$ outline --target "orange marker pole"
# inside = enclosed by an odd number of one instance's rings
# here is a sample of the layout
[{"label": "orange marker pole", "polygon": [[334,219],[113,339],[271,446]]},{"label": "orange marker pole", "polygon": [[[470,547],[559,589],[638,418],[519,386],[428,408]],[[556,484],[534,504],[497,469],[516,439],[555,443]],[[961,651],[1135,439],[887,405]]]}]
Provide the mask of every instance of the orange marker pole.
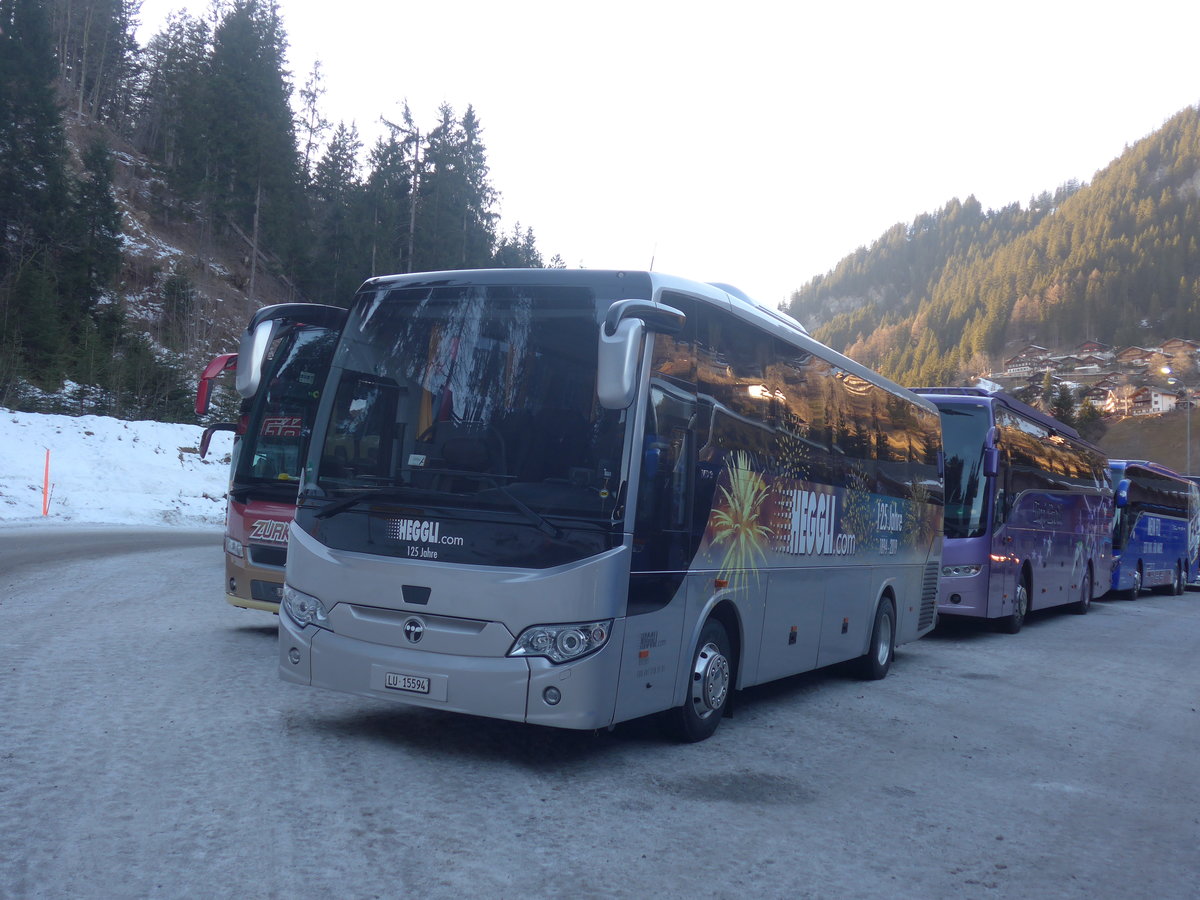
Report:
[{"label": "orange marker pole", "polygon": [[49,502],[49,496],[50,458],[51,452],[47,447],[45,458],[44,482],[43,493],[42,516],[48,516]]}]

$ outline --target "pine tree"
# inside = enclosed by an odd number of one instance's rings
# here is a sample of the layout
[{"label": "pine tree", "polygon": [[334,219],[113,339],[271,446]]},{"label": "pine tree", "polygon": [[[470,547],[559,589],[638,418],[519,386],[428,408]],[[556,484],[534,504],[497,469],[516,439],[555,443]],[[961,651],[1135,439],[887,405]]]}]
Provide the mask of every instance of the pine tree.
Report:
[{"label": "pine tree", "polygon": [[257,265],[260,245],[269,245],[286,258],[294,255],[295,215],[301,206],[299,165],[285,67],[286,39],[275,0],[236,0],[214,31],[206,138],[211,148],[207,170],[207,192],[214,211],[222,215],[251,242],[252,265]]},{"label": "pine tree", "polygon": [[371,274],[369,238],[371,223],[364,214],[366,209],[363,187],[359,172],[362,146],[356,126],[339,123],[324,154],[315,169],[311,193],[315,231],[313,245],[321,250],[312,261],[313,275],[309,285],[313,293],[327,302],[339,302],[346,298]]},{"label": "pine tree", "polygon": [[492,264],[501,268],[517,268],[526,267],[539,268],[544,267],[542,256],[538,250],[532,228],[522,229],[519,222],[514,225],[511,234],[501,236],[497,244]]},{"label": "pine tree", "polygon": [[52,378],[60,365],[63,334],[54,275],[56,253],[60,243],[69,196],[65,141],[54,85],[57,76],[52,39],[42,3],[38,0],[0,0],[0,120],[4,129],[0,141],[0,378],[0,392],[6,392],[21,373],[27,371],[41,379]]}]

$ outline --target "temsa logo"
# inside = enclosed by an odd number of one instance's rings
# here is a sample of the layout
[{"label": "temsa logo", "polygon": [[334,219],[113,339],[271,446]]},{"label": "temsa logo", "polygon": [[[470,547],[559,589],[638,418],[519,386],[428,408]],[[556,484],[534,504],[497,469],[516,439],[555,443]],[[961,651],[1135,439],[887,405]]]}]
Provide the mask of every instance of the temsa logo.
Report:
[{"label": "temsa logo", "polygon": [[252,523],[249,535],[249,539],[275,543],[287,543],[289,523],[285,521],[267,520],[257,520]]},{"label": "temsa logo", "polygon": [[293,416],[265,417],[260,434],[266,436],[289,437],[300,437],[302,432],[302,418]]}]

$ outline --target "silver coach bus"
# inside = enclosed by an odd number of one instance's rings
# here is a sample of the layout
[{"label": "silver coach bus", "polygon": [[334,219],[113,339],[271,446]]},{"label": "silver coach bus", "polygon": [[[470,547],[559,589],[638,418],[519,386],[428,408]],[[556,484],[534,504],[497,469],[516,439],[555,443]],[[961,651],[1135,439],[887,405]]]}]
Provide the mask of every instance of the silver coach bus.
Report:
[{"label": "silver coach bus", "polygon": [[279,633],[279,669],[284,680],[432,708],[573,729],[595,729],[665,710],[683,740],[703,740],[716,729],[734,690],[851,659],[867,679],[886,676],[896,647],[934,628],[942,538],[941,437],[936,407],[813,340],[794,320],[756,304],[733,289],[643,272],[544,269],[458,271],[372,278],[361,287],[351,308],[318,410],[290,541]]}]

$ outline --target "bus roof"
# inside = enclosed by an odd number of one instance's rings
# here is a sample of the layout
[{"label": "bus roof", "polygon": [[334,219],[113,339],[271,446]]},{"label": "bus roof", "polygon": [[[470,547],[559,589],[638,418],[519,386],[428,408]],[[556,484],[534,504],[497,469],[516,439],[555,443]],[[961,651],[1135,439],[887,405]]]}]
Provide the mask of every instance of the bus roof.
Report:
[{"label": "bus roof", "polygon": [[1159,463],[1147,460],[1127,459],[1109,459],[1110,469],[1114,471],[1123,471],[1129,467],[1135,466],[1162,476],[1182,481],[1195,481],[1195,476],[1186,476]]},{"label": "bus roof", "polygon": [[969,387],[921,387],[911,389],[916,393],[928,397],[935,396],[954,399],[959,398],[965,400],[971,398],[984,400],[991,404],[1000,404],[1058,433],[1085,443],[1089,443],[1072,427],[1002,391],[991,391],[983,388]]},{"label": "bus roof", "polygon": [[628,270],[528,268],[507,268],[442,271],[371,277],[361,285],[359,293],[405,287],[463,286],[482,283],[494,285],[581,285],[602,288],[614,296],[625,290],[628,297],[652,299],[663,290],[676,291],[724,308],[768,332],[832,363],[847,372],[913,401],[931,411],[937,412],[932,403],[903,387],[814,339],[799,321],[788,315],[759,303],[740,290],[727,284],[698,282],[653,271]]}]

